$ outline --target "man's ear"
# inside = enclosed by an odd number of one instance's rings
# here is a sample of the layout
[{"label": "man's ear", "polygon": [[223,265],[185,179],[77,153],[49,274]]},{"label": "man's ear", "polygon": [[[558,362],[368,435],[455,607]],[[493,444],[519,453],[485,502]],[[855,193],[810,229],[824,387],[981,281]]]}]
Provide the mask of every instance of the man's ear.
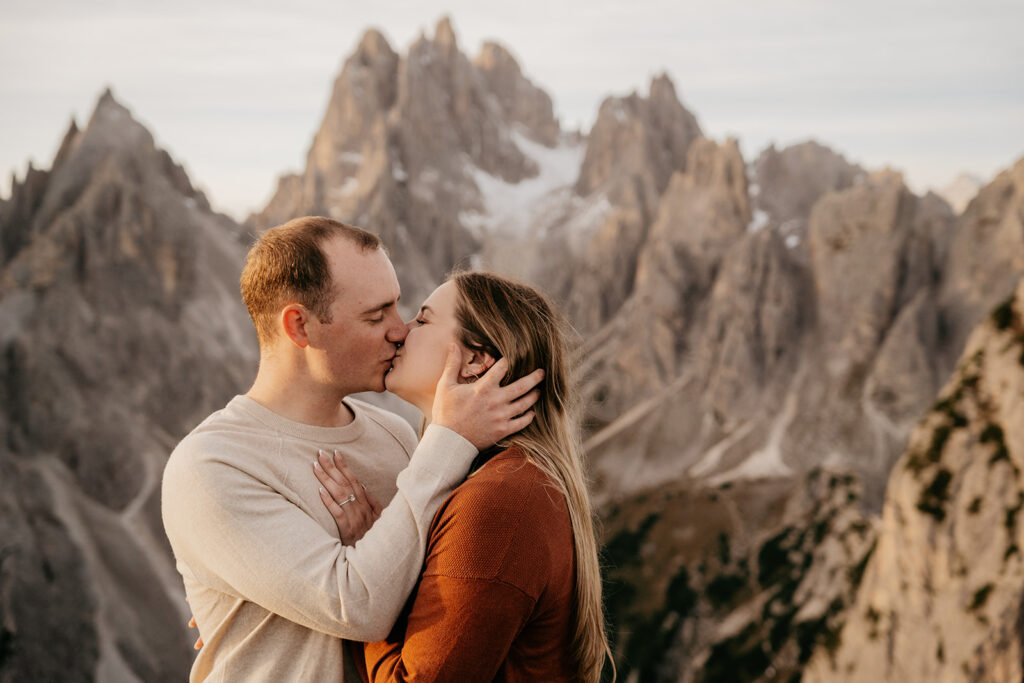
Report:
[{"label": "man's ear", "polygon": [[462,366],[460,370],[460,377],[465,380],[472,381],[485,373],[496,361],[488,352],[480,349],[469,349],[463,352],[463,357]]},{"label": "man's ear", "polygon": [[296,345],[301,348],[307,347],[310,343],[307,331],[307,326],[311,317],[309,311],[299,304],[289,304],[283,308],[279,316],[279,322],[284,335]]}]

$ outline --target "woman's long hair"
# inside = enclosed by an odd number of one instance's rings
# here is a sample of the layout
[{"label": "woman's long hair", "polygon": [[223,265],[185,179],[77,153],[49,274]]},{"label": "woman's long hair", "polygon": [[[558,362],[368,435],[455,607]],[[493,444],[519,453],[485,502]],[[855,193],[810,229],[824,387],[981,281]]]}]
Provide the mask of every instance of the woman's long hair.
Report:
[{"label": "woman's long hair", "polygon": [[536,416],[527,427],[505,440],[502,445],[519,446],[566,499],[574,540],[576,574],[573,647],[580,680],[598,682],[606,657],[614,665],[604,629],[601,582],[593,517],[584,475],[579,430],[576,426],[563,324],[545,297],[532,288],[492,274],[476,272],[456,272],[450,276],[459,294],[456,311],[462,345],[487,352],[496,359],[507,358],[510,366],[502,384],[544,367],[545,377],[540,387],[540,397],[533,407]]}]

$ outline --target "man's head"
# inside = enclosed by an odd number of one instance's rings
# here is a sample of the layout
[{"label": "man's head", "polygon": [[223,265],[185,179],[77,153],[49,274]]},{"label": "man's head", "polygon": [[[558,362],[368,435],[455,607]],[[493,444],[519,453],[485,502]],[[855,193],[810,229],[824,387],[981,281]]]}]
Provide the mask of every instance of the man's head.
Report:
[{"label": "man's head", "polygon": [[404,338],[406,329],[397,313],[397,302],[400,292],[394,270],[378,237],[367,231],[323,217],[298,218],[265,232],[249,251],[241,280],[242,297],[255,324],[263,357],[285,350],[301,356],[313,380],[344,393],[383,389],[383,377],[396,347]]}]

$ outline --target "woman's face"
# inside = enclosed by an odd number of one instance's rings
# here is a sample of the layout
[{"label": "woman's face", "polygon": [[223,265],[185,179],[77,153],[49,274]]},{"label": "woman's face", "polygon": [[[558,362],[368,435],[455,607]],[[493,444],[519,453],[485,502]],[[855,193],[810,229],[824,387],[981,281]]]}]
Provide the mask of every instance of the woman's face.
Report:
[{"label": "woman's face", "polygon": [[449,281],[438,287],[424,302],[414,320],[408,323],[408,335],[394,357],[392,368],[385,377],[385,385],[388,390],[426,412],[432,405],[437,383],[444,369],[449,345],[457,341],[458,325],[456,318],[457,292],[454,282]]}]

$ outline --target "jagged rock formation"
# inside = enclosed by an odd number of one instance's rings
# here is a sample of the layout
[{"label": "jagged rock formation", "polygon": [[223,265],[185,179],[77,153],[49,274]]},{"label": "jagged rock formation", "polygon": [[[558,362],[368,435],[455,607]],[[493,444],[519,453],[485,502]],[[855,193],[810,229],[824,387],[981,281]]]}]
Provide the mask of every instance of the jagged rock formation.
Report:
[{"label": "jagged rock formation", "polygon": [[547,149],[558,142],[560,130],[549,97],[526,79],[510,52],[490,42],[473,63],[460,51],[449,19],[440,20],[432,40],[421,35],[404,58],[396,54],[378,31],[367,32],[337,79],[320,131],[316,134],[303,174],[283,177],[275,195],[264,211],[249,218],[247,225],[259,231],[299,215],[320,214],[355,223],[379,233],[391,251],[406,298],[417,301],[432,290],[451,266],[481,249],[478,220],[492,213],[482,183],[514,184],[539,175],[537,163],[521,151],[522,139]]},{"label": "jagged rock formation", "polygon": [[1024,271],[1024,157],[1011,168],[1002,172],[980,191],[959,219],[959,228],[948,247],[948,255],[943,274],[944,280],[940,297],[949,337],[944,349],[947,360],[951,365],[959,355],[968,334],[987,311],[1008,296]]},{"label": "jagged rock formation", "polygon": [[610,97],[603,102],[589,136],[589,144],[576,186],[577,194],[587,195],[599,190],[604,190],[613,204],[630,203],[645,199],[653,193],[655,198],[664,190],[675,170],[684,170],[690,143],[702,134],[695,117],[679,103],[674,86],[666,74],[652,79],[648,98],[644,98],[635,93],[625,97]]},{"label": "jagged rock formation", "polygon": [[[689,475],[702,477],[786,474],[827,462],[868,476],[866,497],[877,505],[888,470],[914,417],[927,405],[941,381],[942,368],[937,366],[938,328],[935,273],[940,269],[952,218],[944,204],[913,196],[895,173],[878,173],[845,190],[824,194],[808,217],[807,240],[789,246],[778,229],[748,230],[750,217],[741,160],[734,149],[717,174],[680,175],[662,202],[662,210],[638,270],[636,291],[620,317],[595,336],[587,358],[585,388],[593,398],[595,423],[609,425],[590,438],[591,454],[600,476],[614,482],[617,494]],[[710,147],[694,145],[694,155]]]},{"label": "jagged rock formation", "polygon": [[841,644],[835,652],[818,652],[806,671],[806,681],[910,681],[959,680],[1001,682],[1022,680],[1024,655],[1021,626],[1024,613],[1024,529],[1019,516],[1024,503],[1024,345],[1024,281],[1012,298],[999,306],[971,336],[956,372],[937,402],[912,435],[907,450],[892,472],[876,548],[841,634]]},{"label": "jagged rock formation", "polygon": [[[822,463],[857,475],[864,492],[856,507],[870,512],[879,508],[891,467],[913,425],[950,371],[943,358],[971,324],[1003,295],[1024,251],[1019,247],[1021,196],[1015,180],[1023,161],[974,202],[971,216],[956,222],[944,202],[933,196],[914,197],[894,172],[868,174],[840,191],[825,191],[812,206],[803,239],[794,243],[775,224],[729,232],[728,225],[677,237],[672,248],[657,249],[663,279],[647,300],[631,299],[620,316],[591,339],[584,361],[585,384],[603,380],[605,393],[591,396],[603,408],[622,394],[646,397],[607,411],[616,417],[586,443],[610,524],[625,511],[649,509],[663,491],[684,485],[698,501],[716,486],[733,484],[758,505],[772,495],[776,506],[795,508],[790,539],[805,543],[818,518],[793,492],[807,471]],[[722,581],[751,586],[742,602],[760,606],[780,593],[768,585],[739,581],[737,567],[726,566],[694,583],[690,565],[686,590],[677,582],[666,587],[648,574],[626,573],[624,592],[663,607],[638,616],[626,604],[613,607],[630,615],[628,639],[619,655],[622,667],[642,670],[654,680],[751,680],[798,674],[814,650],[834,651],[857,584],[841,577],[860,576],[873,535],[858,521],[858,546],[829,560],[800,560],[788,575],[815,588],[787,594],[775,610],[815,610],[824,620],[781,626],[699,609],[687,596]],[[657,555],[694,559],[715,551],[708,537],[697,543],[666,531],[656,540]],[[977,287],[969,274],[988,254],[994,262],[988,291]],[[749,529],[750,536],[763,538],[777,532],[779,520],[763,513]],[[702,521],[716,518],[715,505],[692,503],[685,515]],[[703,198],[736,196],[724,181],[703,190]],[[740,216],[741,201],[719,205],[715,216]],[[658,317],[678,326],[659,336]],[[731,544],[733,556],[751,549],[745,542]],[[796,637],[798,648],[785,650],[784,637]],[[647,377],[646,388],[630,382]],[[676,195],[666,191],[663,207]],[[685,526],[676,517],[670,529]],[[661,558],[650,566],[668,566]]]},{"label": "jagged rock formation", "polygon": [[186,677],[191,658],[186,606],[160,520],[159,481],[167,455],[178,439],[211,411],[247,385],[255,369],[255,340],[236,290],[244,249],[237,225],[213,212],[183,170],[107,91],[83,131],[72,125],[49,171],[30,169],[0,209],[0,317],[0,540],[0,680],[45,680],[178,681]]},{"label": "jagged rock formation", "polygon": [[572,206],[576,217],[565,217],[545,230],[545,244],[531,275],[564,302],[575,327],[587,335],[598,331],[622,306],[634,290],[640,253],[649,231],[658,217],[661,198],[676,194],[669,186],[675,174],[685,171],[692,144],[702,135],[695,117],[681,105],[669,76],[660,74],[651,81],[647,98],[634,93],[624,97],[608,97],[602,104],[587,141],[586,151],[576,180]]},{"label": "jagged rock formation", "polygon": [[825,193],[841,191],[864,179],[866,174],[863,169],[846,161],[841,155],[814,141],[808,141],[779,150],[772,145],[765,149],[752,164],[751,175],[757,180],[750,185],[749,191],[753,208],[752,230],[771,228],[781,233],[789,245],[794,245],[806,237],[807,221],[814,206]]}]

